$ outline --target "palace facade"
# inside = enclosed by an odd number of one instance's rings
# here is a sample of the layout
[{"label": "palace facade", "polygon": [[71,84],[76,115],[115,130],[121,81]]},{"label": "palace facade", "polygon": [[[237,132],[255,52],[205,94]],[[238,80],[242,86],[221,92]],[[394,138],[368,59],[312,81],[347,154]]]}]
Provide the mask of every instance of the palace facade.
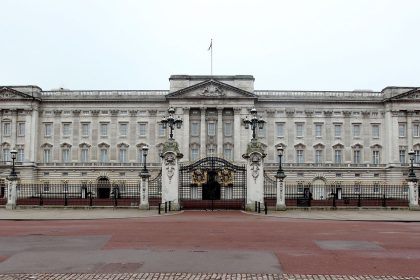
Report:
[{"label": "palace facade", "polygon": [[183,155],[181,162],[193,162],[207,156],[217,156],[238,164],[245,161],[242,157],[251,138],[251,131],[244,128],[243,121],[250,113],[250,109],[255,107],[260,117],[266,121],[264,128],[257,131],[257,137],[265,149],[264,170],[273,175],[278,166],[277,146],[282,145],[285,150],[283,162],[287,182],[308,184],[322,179],[323,183],[358,182],[401,184],[407,177],[409,162],[408,151],[414,150],[417,171],[420,163],[420,87],[386,87],[381,92],[367,91],[316,91],[254,90],[254,77],[249,75],[213,76],[172,75],[169,79],[169,90],[71,90],[63,89],[46,91],[37,86],[0,86],[0,146],[0,182],[4,185],[11,168],[10,150],[15,147],[17,151],[16,170],[20,181],[56,182],[69,181],[96,181],[100,178],[107,178],[111,181],[138,181],[143,162],[142,146],[148,145],[147,165],[153,176],[161,170],[161,150],[169,135],[160,122],[170,106],[176,109],[175,115],[183,121],[181,129],[174,129],[174,136]]}]

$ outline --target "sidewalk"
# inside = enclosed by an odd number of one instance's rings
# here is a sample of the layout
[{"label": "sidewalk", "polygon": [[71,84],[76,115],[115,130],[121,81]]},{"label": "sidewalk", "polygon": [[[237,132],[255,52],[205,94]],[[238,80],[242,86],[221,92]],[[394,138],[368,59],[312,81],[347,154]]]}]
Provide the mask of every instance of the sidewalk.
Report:
[{"label": "sidewalk", "polygon": [[[109,208],[84,209],[66,208],[31,208],[11,210],[7,210],[4,208],[0,208],[0,220],[77,220],[100,219],[144,218],[145,217],[159,216],[158,211],[154,210],[144,211],[146,210],[117,208],[119,209]],[[362,210],[298,210],[276,211],[269,211],[267,216],[262,213],[257,215],[268,217],[299,219],[328,220],[353,221],[387,221],[410,222],[420,222],[420,211],[398,210],[379,210],[375,209],[369,210],[364,209]],[[174,211],[167,214],[162,213],[162,215],[169,215],[182,213]],[[256,212],[243,212],[252,215]]]}]

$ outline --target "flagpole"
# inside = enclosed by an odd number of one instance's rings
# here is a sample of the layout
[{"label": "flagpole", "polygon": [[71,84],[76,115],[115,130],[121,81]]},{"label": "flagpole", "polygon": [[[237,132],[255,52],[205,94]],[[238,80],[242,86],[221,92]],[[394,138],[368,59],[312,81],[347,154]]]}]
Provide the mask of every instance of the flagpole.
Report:
[{"label": "flagpole", "polygon": [[213,53],[212,38],[211,41],[211,77],[213,74]]}]

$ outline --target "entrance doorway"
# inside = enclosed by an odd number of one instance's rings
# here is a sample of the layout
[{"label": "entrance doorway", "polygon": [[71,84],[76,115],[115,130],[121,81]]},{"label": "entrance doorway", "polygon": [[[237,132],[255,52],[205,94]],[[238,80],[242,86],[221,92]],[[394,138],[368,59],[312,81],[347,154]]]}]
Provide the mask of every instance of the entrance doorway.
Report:
[{"label": "entrance doorway", "polygon": [[111,185],[110,184],[109,179],[105,177],[102,177],[98,179],[97,186],[97,197],[100,198],[110,198]]},{"label": "entrance doorway", "polygon": [[205,200],[219,200],[221,196],[221,190],[220,185],[217,181],[217,172],[215,171],[209,171],[208,174],[208,179],[207,183],[203,185],[203,190],[202,199]]}]

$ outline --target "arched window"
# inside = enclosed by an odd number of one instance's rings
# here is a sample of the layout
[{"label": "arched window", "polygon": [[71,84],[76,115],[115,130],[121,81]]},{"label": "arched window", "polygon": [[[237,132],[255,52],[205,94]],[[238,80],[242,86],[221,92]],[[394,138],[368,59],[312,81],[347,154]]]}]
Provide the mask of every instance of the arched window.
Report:
[{"label": "arched window", "polygon": [[89,154],[89,150],[91,146],[90,145],[86,143],[83,143],[79,145],[80,149],[80,161],[83,162],[89,162],[90,159]]},{"label": "arched window", "polygon": [[190,146],[190,159],[191,161],[195,161],[199,159],[199,157],[200,145],[196,143],[192,143]]},{"label": "arched window", "polygon": [[382,146],[378,144],[371,146],[372,156],[372,164],[376,164],[374,165],[380,164],[381,160],[381,152]]},{"label": "arched window", "polygon": [[340,144],[337,144],[333,146],[334,156],[334,163],[339,164],[343,163],[343,153],[344,145]]},{"label": "arched window", "polygon": [[67,143],[63,143],[62,145],[61,143],[61,148],[62,162],[66,163],[71,162],[71,145]]},{"label": "arched window", "polygon": [[325,146],[321,143],[317,143],[319,144],[314,145],[314,163],[319,164],[323,163],[324,161],[324,152]]},{"label": "arched window", "polygon": [[99,151],[99,161],[103,163],[109,162],[109,149],[110,145],[106,143],[103,142],[98,145]]},{"label": "arched window", "polygon": [[305,161],[305,145],[301,143],[296,145],[295,144],[296,156],[296,163],[301,164],[303,164]]},{"label": "arched window", "polygon": [[124,163],[128,161],[128,149],[129,145],[124,143],[121,143],[117,145],[119,149],[119,162]]},{"label": "arched window", "polygon": [[358,164],[362,163],[362,150],[363,146],[360,144],[356,144],[352,146],[353,152],[353,162],[354,164]]},{"label": "arched window", "polygon": [[52,162],[52,145],[48,143],[44,143],[41,147],[43,150],[43,161],[44,163],[48,163]]},{"label": "arched window", "polygon": [[11,161],[10,146],[10,144],[6,142],[2,143],[2,159],[4,162]]}]

